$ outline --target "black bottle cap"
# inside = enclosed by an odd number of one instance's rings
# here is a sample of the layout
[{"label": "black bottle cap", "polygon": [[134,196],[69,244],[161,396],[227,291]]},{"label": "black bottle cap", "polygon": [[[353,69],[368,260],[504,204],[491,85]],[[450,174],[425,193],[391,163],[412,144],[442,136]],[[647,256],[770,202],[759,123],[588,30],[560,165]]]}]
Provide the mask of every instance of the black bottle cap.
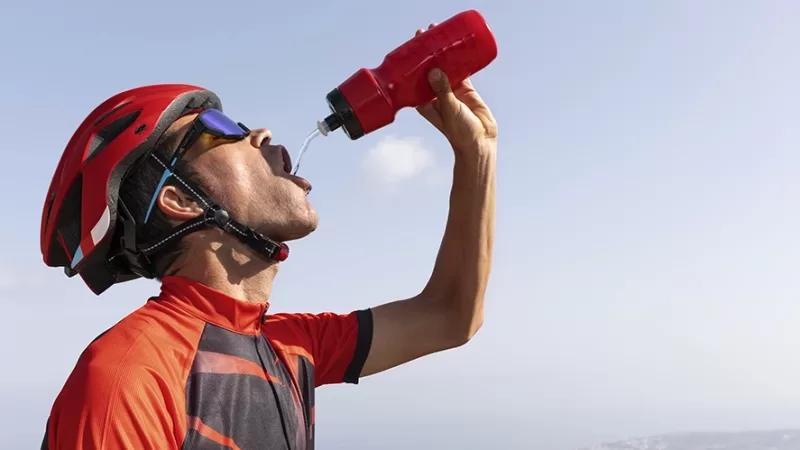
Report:
[{"label": "black bottle cap", "polygon": [[341,127],[342,123],[338,114],[336,113],[332,113],[323,120],[327,128],[327,132],[325,132],[325,135],[330,132],[335,130]]},{"label": "black bottle cap", "polygon": [[332,114],[325,119],[326,123],[331,130],[342,127],[347,135],[351,140],[355,140],[361,137],[365,134],[361,125],[355,115],[350,105],[337,87],[329,92],[326,98],[330,107],[334,114]]}]

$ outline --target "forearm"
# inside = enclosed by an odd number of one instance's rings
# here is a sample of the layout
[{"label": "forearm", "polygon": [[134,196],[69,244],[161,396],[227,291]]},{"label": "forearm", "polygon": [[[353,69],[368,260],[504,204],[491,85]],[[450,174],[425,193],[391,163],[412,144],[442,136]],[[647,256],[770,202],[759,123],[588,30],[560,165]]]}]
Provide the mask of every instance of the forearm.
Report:
[{"label": "forearm", "polygon": [[441,302],[442,309],[448,316],[448,323],[452,325],[459,339],[469,339],[481,325],[483,318],[483,302],[491,268],[495,223],[496,165],[496,149],[492,148],[469,152],[456,151],[453,182],[450,198],[450,208],[445,231],[432,275],[422,295],[429,301]]}]

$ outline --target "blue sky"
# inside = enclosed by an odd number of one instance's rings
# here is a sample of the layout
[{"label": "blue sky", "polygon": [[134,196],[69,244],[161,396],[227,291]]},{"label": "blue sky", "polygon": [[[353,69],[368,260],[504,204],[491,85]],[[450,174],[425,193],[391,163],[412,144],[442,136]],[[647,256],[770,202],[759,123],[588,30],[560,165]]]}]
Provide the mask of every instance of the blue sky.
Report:
[{"label": "blue sky", "polygon": [[[220,94],[227,113],[252,127],[265,126],[293,152],[327,111],[324,95],[359,67],[379,65],[383,55],[422,27],[470,7],[481,10],[498,38],[499,58],[473,80],[499,121],[498,210],[495,263],[488,295],[485,326],[469,345],[364,380],[359,384],[318,390],[317,426],[319,448],[515,448],[556,450],[631,435],[688,430],[730,430],[795,426],[800,422],[800,326],[800,184],[800,82],[800,4],[790,1],[462,1],[347,2],[332,3],[165,1],[144,0],[134,4],[111,2],[6,2],[1,7],[0,48],[5,158],[0,174],[5,210],[0,232],[6,238],[0,260],[0,286],[5,314],[0,315],[0,360],[5,361],[0,392],[3,449],[37,446],[52,401],[87,342],[156,293],[156,283],[140,281],[118,286],[97,299],[80,282],[42,264],[37,240],[42,200],[60,152],[77,125],[101,101],[118,91],[148,83],[185,82],[202,85]],[[292,257],[281,270],[272,301],[274,311],[348,311],[415,294],[427,280],[444,227],[452,153],[442,138],[412,111],[402,111],[393,125],[352,143],[340,132],[313,143],[300,171],[315,184],[311,199],[322,217],[318,232],[292,246]]]}]

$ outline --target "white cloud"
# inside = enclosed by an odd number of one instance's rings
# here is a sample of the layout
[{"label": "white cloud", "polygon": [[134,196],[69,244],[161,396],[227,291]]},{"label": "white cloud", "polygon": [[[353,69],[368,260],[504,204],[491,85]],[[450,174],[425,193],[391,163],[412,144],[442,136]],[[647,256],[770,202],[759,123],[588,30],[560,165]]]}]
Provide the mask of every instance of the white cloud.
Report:
[{"label": "white cloud", "polygon": [[415,137],[398,138],[389,136],[379,141],[376,146],[367,151],[365,158],[362,163],[362,168],[369,180],[377,185],[390,188],[405,183],[425,177],[429,179],[435,176],[437,164],[432,152],[424,146],[421,138]]}]

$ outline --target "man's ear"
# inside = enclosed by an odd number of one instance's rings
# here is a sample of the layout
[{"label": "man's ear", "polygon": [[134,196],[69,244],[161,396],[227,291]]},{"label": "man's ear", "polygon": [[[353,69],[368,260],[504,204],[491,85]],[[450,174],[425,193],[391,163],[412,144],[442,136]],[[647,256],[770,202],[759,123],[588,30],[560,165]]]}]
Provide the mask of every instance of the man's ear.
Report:
[{"label": "man's ear", "polygon": [[197,204],[193,198],[174,186],[164,186],[159,193],[157,200],[158,206],[163,213],[170,219],[180,221],[190,220],[198,217],[203,214],[202,208]]}]

